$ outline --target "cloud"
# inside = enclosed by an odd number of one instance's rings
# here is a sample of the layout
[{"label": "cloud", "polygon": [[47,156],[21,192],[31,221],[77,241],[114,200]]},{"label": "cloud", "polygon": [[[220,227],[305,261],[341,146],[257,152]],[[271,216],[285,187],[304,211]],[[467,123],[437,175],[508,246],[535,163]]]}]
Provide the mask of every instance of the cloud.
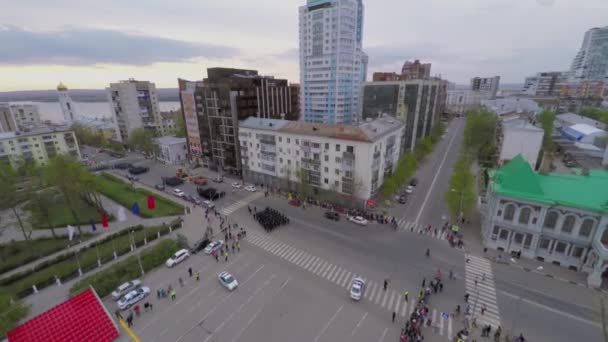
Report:
[{"label": "cloud", "polygon": [[197,58],[218,59],[231,58],[239,55],[239,51],[233,47],[203,43],[197,43],[117,31],[97,29],[77,29],[73,28],[50,32],[30,31],[13,26],[4,27],[0,26],[0,46],[5,47],[0,50],[0,65],[28,65],[45,64],[68,65],[120,64],[131,65],[147,65],[160,62],[183,62]]},{"label": "cloud", "polygon": [[537,3],[542,6],[550,6],[554,5],[555,1],[556,0],[536,0]]}]

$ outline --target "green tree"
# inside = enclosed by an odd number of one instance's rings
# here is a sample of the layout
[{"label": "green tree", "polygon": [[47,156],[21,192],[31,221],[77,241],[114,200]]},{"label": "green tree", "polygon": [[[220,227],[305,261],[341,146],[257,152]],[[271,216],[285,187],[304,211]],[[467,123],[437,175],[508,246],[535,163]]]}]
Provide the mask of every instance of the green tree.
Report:
[{"label": "green tree", "polygon": [[300,167],[296,172],[296,176],[298,180],[298,191],[301,195],[306,196],[311,196],[313,192],[313,187],[309,183],[308,177],[309,177],[308,171]]},{"label": "green tree", "polygon": [[79,143],[85,145],[97,147],[105,147],[109,144],[106,138],[103,134],[99,132],[95,132],[88,127],[82,125],[77,123],[73,123],[71,128],[74,132]]},{"label": "green tree", "polygon": [[176,115],[175,119],[175,123],[174,134],[177,137],[185,137],[186,135],[186,128],[184,118],[181,112],[181,111]]},{"label": "green tree", "polygon": [[18,209],[19,204],[22,202],[22,198],[17,190],[17,185],[19,182],[20,178],[16,170],[8,163],[0,163],[0,195],[0,208],[10,208],[15,216],[17,220],[25,240],[29,241],[31,238],[31,231],[27,231]]},{"label": "green tree", "polygon": [[57,237],[56,233],[53,226],[51,222],[51,207],[55,200],[56,194],[51,190],[47,190],[39,191],[31,190],[28,196],[29,200],[28,206],[31,211],[31,215],[30,218],[32,225],[39,225],[43,226],[45,222],[49,230],[51,230],[53,237]]},{"label": "green tree", "polygon": [[152,131],[146,130],[143,128],[137,128],[129,132],[128,142],[127,143],[129,147],[133,150],[139,151],[149,156],[153,155],[154,149],[154,139],[155,135]]},{"label": "green tree", "polygon": [[594,107],[585,107],[581,109],[580,109],[578,113],[579,114],[586,117],[596,120],[608,125],[608,110],[603,109]]},{"label": "green tree", "polygon": [[461,210],[464,215],[468,215],[473,207],[475,202],[474,183],[474,177],[471,171],[471,162],[467,155],[463,153],[455,163],[452,175],[449,181],[449,188],[445,195],[448,206],[448,209],[453,219],[460,218]]},{"label": "green tree", "polygon": [[17,325],[17,323],[27,316],[28,311],[28,307],[24,306],[21,301],[13,301],[9,292],[2,289],[0,292],[0,336],[5,336],[6,333]]},{"label": "green tree", "polygon": [[543,152],[550,153],[554,151],[554,144],[552,138],[554,123],[555,116],[553,112],[545,110],[538,114],[537,118],[541,125],[544,131],[543,142],[542,141]]}]

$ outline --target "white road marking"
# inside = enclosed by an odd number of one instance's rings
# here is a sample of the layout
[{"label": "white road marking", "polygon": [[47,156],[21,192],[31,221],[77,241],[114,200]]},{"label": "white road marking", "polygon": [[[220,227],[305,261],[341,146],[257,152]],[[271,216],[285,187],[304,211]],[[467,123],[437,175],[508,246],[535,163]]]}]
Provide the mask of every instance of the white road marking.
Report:
[{"label": "white road marking", "polygon": [[336,272],[334,272],[333,276],[329,279],[332,283],[336,283],[336,282],[339,277],[344,271],[341,267],[338,266]]},{"label": "white road marking", "polygon": [[389,311],[391,307],[392,307],[394,299],[396,294],[394,290],[392,291],[391,292],[390,300],[388,301],[388,305],[387,309],[389,309]]},{"label": "white road marking", "polygon": [[348,283],[350,279],[352,273],[349,271],[348,271],[345,276],[342,280],[341,283],[341,287],[345,287]]},{"label": "white road marking", "polygon": [[452,338],[452,320],[451,315],[448,320],[448,323],[447,336],[450,341]]},{"label": "white road marking", "polygon": [[329,279],[335,270],[337,266],[332,264],[330,268],[323,274],[323,277]]},{"label": "white road marking", "polygon": [[322,260],[321,261],[319,264],[319,267],[315,268],[313,271],[313,273],[318,274],[322,268],[323,269],[328,263],[326,261]]},{"label": "white road marking", "polygon": [[406,311],[409,304],[409,300],[408,302],[404,302],[404,304],[402,308],[401,316],[404,317],[406,316]]},{"label": "white road marking", "polygon": [[401,297],[399,296],[397,296],[397,301],[396,299],[394,311],[396,313],[400,312],[399,311],[399,307],[402,301],[401,302]]},{"label": "white road marking", "polygon": [[354,328],[351,334],[351,339],[353,338],[357,330],[360,326],[361,324],[367,316],[368,314],[366,311],[364,314],[358,322]]},{"label": "white road marking", "polygon": [[443,335],[444,331],[443,332],[444,328],[444,323],[445,319],[443,318],[441,314],[439,316],[439,334],[442,335]]},{"label": "white road marking", "polygon": [[377,284],[375,282],[371,282],[371,286],[370,287],[371,291],[366,291],[364,296],[367,300],[369,293],[369,296],[370,302],[373,297],[375,293],[378,288]]},{"label": "white road marking", "polygon": [[382,342],[384,339],[388,330],[388,328],[385,328],[379,340],[379,342]]},{"label": "white road marking", "polygon": [[382,305],[380,305],[384,308],[386,307],[386,303],[389,296],[388,294],[389,292],[388,290],[383,292],[386,294],[384,295],[382,301]]},{"label": "white road marking", "polygon": [[314,342],[317,342],[323,333],[327,330],[330,325],[335,319],[339,313],[340,313],[343,308],[343,306],[340,306],[340,307],[334,314],[324,327],[319,333],[314,340]]},{"label": "white road marking", "polygon": [[287,260],[292,263],[295,263],[296,260],[299,259],[304,252],[300,250],[298,252],[293,255],[289,258]]}]

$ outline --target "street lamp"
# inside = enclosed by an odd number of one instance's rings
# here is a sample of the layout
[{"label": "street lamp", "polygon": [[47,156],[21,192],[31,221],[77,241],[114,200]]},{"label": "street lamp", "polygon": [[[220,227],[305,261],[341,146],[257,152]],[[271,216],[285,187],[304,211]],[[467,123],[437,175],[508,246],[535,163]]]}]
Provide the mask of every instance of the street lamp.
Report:
[{"label": "street lamp", "polygon": [[[513,319],[512,323],[511,332],[511,336],[515,336],[515,331],[516,327],[517,319],[519,315],[519,311],[521,300],[522,302],[524,292],[528,285],[529,278],[525,277],[524,289],[523,287],[521,293],[516,303],[516,313]],[[543,270],[543,266],[539,266],[530,272],[534,272]],[[513,259],[515,258],[510,258],[510,261],[516,264],[517,264],[517,260]]]}]

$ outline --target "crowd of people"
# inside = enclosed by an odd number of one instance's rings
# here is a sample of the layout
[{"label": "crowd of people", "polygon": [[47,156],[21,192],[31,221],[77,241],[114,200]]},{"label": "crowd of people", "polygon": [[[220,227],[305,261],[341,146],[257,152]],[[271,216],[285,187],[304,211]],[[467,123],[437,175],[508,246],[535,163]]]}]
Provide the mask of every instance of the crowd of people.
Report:
[{"label": "crowd of people", "polygon": [[[418,295],[416,306],[401,331],[400,338],[400,342],[414,342],[423,341],[424,337],[422,333],[422,328],[425,326],[430,327],[433,323],[429,313],[428,303],[431,295],[443,291],[442,273],[439,269],[434,278],[427,284],[426,278],[423,278],[422,282],[421,289]],[[406,291],[405,296],[405,300],[408,301],[407,292]]]},{"label": "crowd of people", "polygon": [[[282,225],[286,225],[290,222],[289,218],[283,214],[273,208],[267,207],[263,210],[259,212],[257,211],[257,207],[254,207],[253,212],[253,216],[256,221],[268,232],[269,232]],[[248,205],[250,215],[252,212],[251,208]]]}]

